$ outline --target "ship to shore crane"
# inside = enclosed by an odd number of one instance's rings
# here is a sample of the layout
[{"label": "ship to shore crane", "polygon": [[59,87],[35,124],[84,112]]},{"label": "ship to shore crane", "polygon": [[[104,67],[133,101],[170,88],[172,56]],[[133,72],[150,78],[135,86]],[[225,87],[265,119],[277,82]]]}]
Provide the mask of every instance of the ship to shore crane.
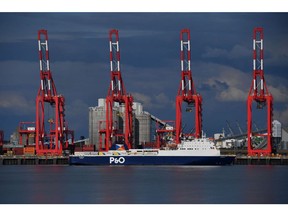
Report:
[{"label": "ship to shore crane", "polygon": [[[106,122],[105,145],[105,151],[108,151],[112,144],[112,138],[115,137],[123,140],[129,149],[131,148],[132,144],[132,132],[133,110],[133,98],[131,94],[127,94],[123,81],[121,74],[120,65],[120,56],[119,39],[118,30],[112,29],[109,33],[110,62],[111,79],[106,100]],[[120,105],[125,104],[124,124],[124,128],[122,133],[116,129],[115,121],[113,119],[113,110],[114,102],[118,102]]]},{"label": "ship to shore crane", "polygon": [[[253,35],[253,78],[249,93],[247,99],[247,127],[248,149],[248,155],[253,155],[260,154],[267,155],[271,154],[272,150],[271,138],[272,130],[273,103],[273,97],[269,92],[265,82],[264,73],[264,48],[263,43],[264,37],[263,28],[258,27],[254,28]],[[252,133],[252,105],[253,101],[256,101],[257,109],[262,109],[267,105],[267,134],[262,134],[258,133],[256,134]],[[267,140],[267,147],[264,149],[260,149],[254,148],[252,137],[254,136],[260,136]]]},{"label": "ship to shore crane", "polygon": [[68,136],[72,136],[72,141],[74,138],[74,132],[68,129],[67,121],[65,123],[65,100],[63,95],[57,94],[56,87],[50,69],[49,55],[48,42],[48,35],[47,30],[42,29],[38,31],[38,49],[39,53],[40,73],[40,87],[36,99],[36,112],[35,139],[36,151],[37,155],[43,155],[47,154],[58,155],[62,155],[63,148],[68,148]]},{"label": "ship to shore crane", "polygon": [[[180,59],[181,57],[181,80],[180,85],[176,99],[176,118],[175,125],[176,123],[175,141],[178,145],[182,136],[192,136],[196,138],[201,137],[202,131],[202,98],[200,94],[197,94],[192,78],[191,65],[191,61],[190,38],[190,29],[183,29],[180,34],[181,50]],[[189,113],[194,107],[195,111],[195,129],[194,133],[190,134],[182,134],[182,105],[183,101],[187,103],[189,108]]]}]

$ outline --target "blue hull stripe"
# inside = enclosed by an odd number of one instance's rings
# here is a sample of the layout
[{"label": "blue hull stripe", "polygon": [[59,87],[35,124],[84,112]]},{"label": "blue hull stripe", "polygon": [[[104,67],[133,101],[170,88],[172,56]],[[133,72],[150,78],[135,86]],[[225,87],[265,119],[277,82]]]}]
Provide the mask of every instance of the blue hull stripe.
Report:
[{"label": "blue hull stripe", "polygon": [[89,156],[70,156],[69,161],[69,165],[228,165],[233,163],[235,158],[234,156],[192,156],[194,157],[188,156],[97,156],[93,157]]}]

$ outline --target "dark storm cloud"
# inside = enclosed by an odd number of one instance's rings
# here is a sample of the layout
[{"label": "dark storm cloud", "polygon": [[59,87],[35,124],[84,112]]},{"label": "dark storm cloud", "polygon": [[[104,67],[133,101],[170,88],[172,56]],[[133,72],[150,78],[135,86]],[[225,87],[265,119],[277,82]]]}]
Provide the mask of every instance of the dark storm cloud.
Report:
[{"label": "dark storm cloud", "polygon": [[[175,119],[175,107],[174,103],[180,82],[180,29],[189,28],[191,32],[192,73],[196,88],[203,98],[203,109],[204,129],[210,134],[221,131],[226,119],[233,121],[243,119],[240,123],[245,128],[246,109],[245,102],[252,79],[252,31],[255,26],[264,26],[265,72],[267,84],[275,96],[275,113],[283,119],[283,123],[288,124],[287,105],[287,89],[288,75],[286,74],[288,58],[288,42],[287,13],[105,13],[0,13],[0,53],[1,95],[0,99],[1,127],[6,130],[8,134],[12,133],[19,121],[35,119],[33,104],[40,84],[37,45],[37,31],[43,28],[48,30],[51,69],[58,92],[64,95],[66,100],[66,116],[71,128],[76,129],[76,137],[83,135],[88,136],[88,106],[97,106],[97,99],[106,97],[110,78],[108,34],[110,29],[115,28],[119,30],[122,74],[127,91],[133,94],[136,101],[144,103],[144,109],[163,119]],[[9,111],[14,114],[9,114],[10,122],[5,114]]]}]

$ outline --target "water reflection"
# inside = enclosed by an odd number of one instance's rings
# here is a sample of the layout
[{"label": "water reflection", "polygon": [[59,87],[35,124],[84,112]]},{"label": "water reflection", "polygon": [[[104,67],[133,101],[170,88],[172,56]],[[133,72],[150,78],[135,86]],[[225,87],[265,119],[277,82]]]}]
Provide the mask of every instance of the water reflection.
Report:
[{"label": "water reflection", "polygon": [[71,204],[75,203],[84,204],[147,204],[206,204],[227,204],[288,203],[288,199],[285,193],[288,189],[285,179],[288,177],[288,169],[284,166],[229,166],[219,167],[169,166],[127,166],[120,167],[98,166],[37,166],[0,166],[0,203],[10,203],[19,204],[23,203],[60,204]]}]

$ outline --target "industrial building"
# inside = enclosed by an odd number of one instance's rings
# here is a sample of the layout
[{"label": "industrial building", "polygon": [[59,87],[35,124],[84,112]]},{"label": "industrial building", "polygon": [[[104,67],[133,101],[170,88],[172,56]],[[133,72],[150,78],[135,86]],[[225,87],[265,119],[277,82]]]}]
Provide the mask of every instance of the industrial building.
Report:
[{"label": "industrial building", "polygon": [[[136,148],[147,142],[151,142],[151,116],[148,112],[144,112],[142,104],[138,102],[133,102],[133,131],[132,129],[133,148]],[[90,144],[96,145],[96,149],[99,149],[99,143],[104,143],[105,139],[106,117],[106,99],[100,98],[98,101],[98,106],[94,107],[89,107],[89,130]],[[125,112],[125,108],[121,105],[115,101],[113,108],[113,119],[114,121],[113,126],[114,130],[117,130],[120,134],[124,132],[125,126],[125,117],[124,119]],[[113,137],[113,142],[122,142],[121,138],[117,137]]]},{"label": "industrial building", "polygon": [[[219,148],[229,149],[234,148],[238,149],[247,148],[247,133],[234,134],[236,133],[234,132],[229,134],[225,134],[225,130],[223,129],[222,133],[218,133],[214,134],[214,139],[216,142],[216,146]],[[278,151],[281,150],[288,150],[288,128],[283,128],[281,122],[277,120],[273,120],[272,125],[272,143],[273,149]],[[263,139],[263,143],[259,142],[258,146],[259,148],[263,148],[266,146],[267,142]],[[263,129],[257,130],[254,132],[261,132],[265,134],[267,130]],[[229,123],[229,129],[231,132],[233,131]],[[258,136],[258,140],[262,140],[259,138]],[[254,143],[257,144],[257,142]]]}]

